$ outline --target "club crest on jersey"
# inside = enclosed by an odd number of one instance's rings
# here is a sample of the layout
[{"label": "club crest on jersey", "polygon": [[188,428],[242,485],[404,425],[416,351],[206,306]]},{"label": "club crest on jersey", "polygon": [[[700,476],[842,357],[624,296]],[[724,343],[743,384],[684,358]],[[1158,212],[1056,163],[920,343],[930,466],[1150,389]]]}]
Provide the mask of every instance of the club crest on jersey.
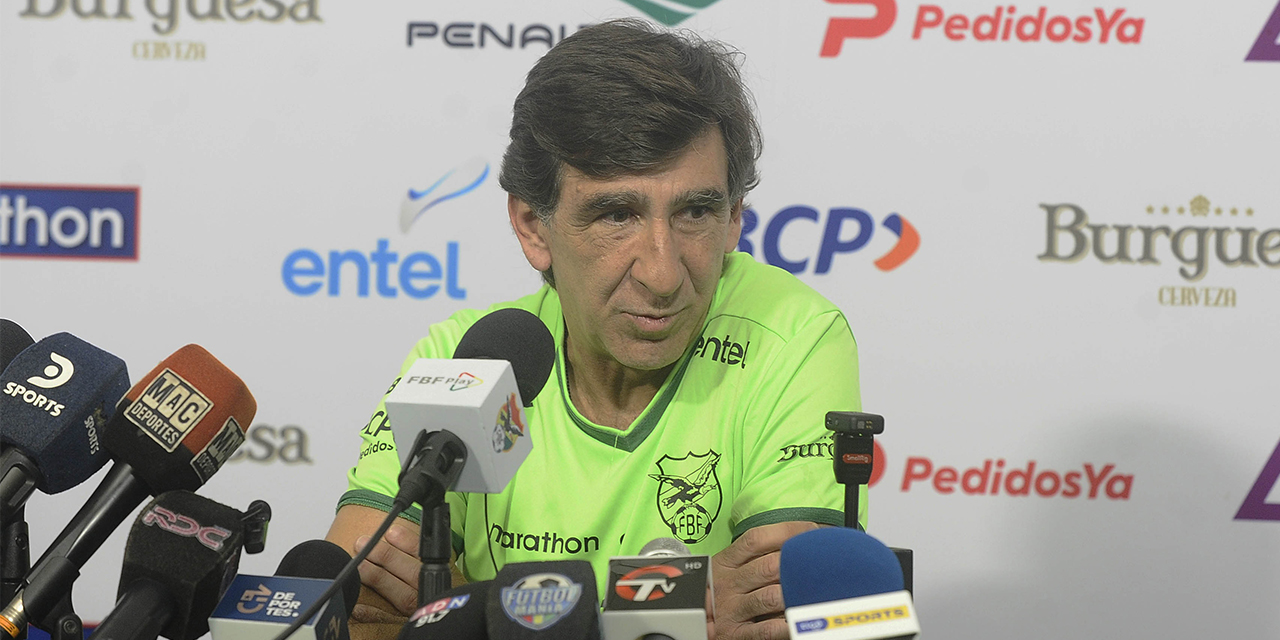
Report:
[{"label": "club crest on jersey", "polygon": [[564,575],[553,573],[542,573],[523,577],[510,587],[503,587],[501,591],[501,604],[505,613],[514,621],[527,628],[534,630],[542,630],[555,624],[572,610],[582,594],[583,588],[581,584],[574,582]]},{"label": "club crest on jersey", "polygon": [[648,475],[658,481],[657,496],[657,507],[661,518],[670,528],[674,536],[687,544],[700,542],[707,537],[721,509],[722,493],[716,470],[721,455],[711,450],[704,454],[694,454],[690,452],[683,457],[677,458],[665,455],[655,463],[660,473]]},{"label": "club crest on jersey", "polygon": [[521,436],[525,435],[525,426],[523,412],[515,393],[510,393],[507,401],[499,410],[492,436],[493,449],[497,453],[504,453],[510,451]]}]

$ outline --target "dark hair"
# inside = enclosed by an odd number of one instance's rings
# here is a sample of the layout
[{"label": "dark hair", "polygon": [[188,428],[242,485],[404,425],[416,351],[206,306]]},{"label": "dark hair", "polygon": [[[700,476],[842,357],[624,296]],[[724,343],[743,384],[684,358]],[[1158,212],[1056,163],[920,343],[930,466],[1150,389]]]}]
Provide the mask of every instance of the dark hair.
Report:
[{"label": "dark hair", "polygon": [[504,189],[527,203],[546,222],[557,206],[565,164],[591,177],[606,178],[660,170],[710,126],[718,126],[724,140],[728,164],[727,184],[731,201],[740,198],[759,183],[756,164],[761,148],[759,128],[753,113],[751,97],[744,85],[735,59],[741,55],[720,42],[707,41],[689,33],[662,31],[644,21],[626,18],[584,28],[553,47],[528,73],[525,87],[515,100],[509,145],[504,156],[499,181]]}]

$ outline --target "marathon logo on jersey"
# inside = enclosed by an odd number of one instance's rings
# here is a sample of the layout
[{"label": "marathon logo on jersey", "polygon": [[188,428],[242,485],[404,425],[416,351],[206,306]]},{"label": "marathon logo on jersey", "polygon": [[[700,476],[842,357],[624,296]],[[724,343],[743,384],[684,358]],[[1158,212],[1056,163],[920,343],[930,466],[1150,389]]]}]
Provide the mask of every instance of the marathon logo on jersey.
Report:
[{"label": "marathon logo on jersey", "polygon": [[723,338],[699,336],[693,349],[693,357],[706,359],[709,355],[712,361],[731,366],[739,366],[745,370],[750,344],[749,340],[744,343],[734,342],[730,335],[726,334]]},{"label": "marathon logo on jersey", "polygon": [[233,417],[228,417],[222,428],[210,441],[203,450],[196,453],[189,464],[204,483],[228,461],[235,452],[245,441],[245,431]]},{"label": "marathon logo on jersey", "polygon": [[445,617],[450,611],[463,608],[470,601],[470,593],[457,596],[443,598],[422,607],[411,616],[409,622],[413,623],[416,629],[439,621]]},{"label": "marathon logo on jersey", "polygon": [[506,403],[500,408],[492,436],[492,442],[495,453],[504,453],[510,451],[521,436],[525,435],[525,427],[524,415],[515,393],[511,393]]},{"label": "marathon logo on jersey", "polygon": [[232,534],[231,530],[216,526],[202,526],[194,519],[157,505],[153,507],[143,515],[142,524],[149,526],[156,526],[166,531],[180,536],[195,538],[203,545],[212,550],[217,551],[221,549],[224,542]]},{"label": "marathon logo on jersey", "polygon": [[125,414],[128,419],[150,436],[168,452],[173,452],[187,432],[207,414],[212,407],[212,402],[191,384],[167,368],[156,376],[138,401],[131,404]]},{"label": "marathon logo on jersey", "polygon": [[0,184],[0,256],[10,257],[138,260],[138,229],[139,189],[135,187],[94,187]]},{"label": "marathon logo on jersey", "polygon": [[508,617],[522,626],[537,631],[553,626],[561,619],[570,613],[580,598],[583,588],[581,584],[574,582],[564,575],[553,573],[541,573],[524,577],[512,585],[501,589],[501,606]]},{"label": "marathon logo on jersey", "polygon": [[660,473],[648,475],[658,482],[657,495],[657,506],[660,517],[669,527],[675,537],[687,544],[697,543],[706,538],[721,510],[722,493],[716,470],[720,455],[710,449],[706,454],[695,455],[691,451],[679,459],[665,455],[655,463]]}]

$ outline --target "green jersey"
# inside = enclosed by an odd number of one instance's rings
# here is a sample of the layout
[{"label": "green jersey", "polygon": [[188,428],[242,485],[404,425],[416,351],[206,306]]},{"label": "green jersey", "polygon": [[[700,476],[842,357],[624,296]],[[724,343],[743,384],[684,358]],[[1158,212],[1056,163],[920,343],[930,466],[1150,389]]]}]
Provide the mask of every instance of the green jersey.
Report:
[{"label": "green jersey", "polygon": [[[469,580],[490,579],[507,562],[583,559],[592,562],[603,590],[609,557],[635,554],[653,538],[672,537],[686,542],[693,554],[713,555],[751,527],[786,521],[843,524],[843,488],[834,482],[830,434],[823,425],[828,410],[860,410],[856,344],[844,316],[833,304],[783,270],[756,263],[748,254],[729,255],[700,336],[689,347],[644,411],[625,431],[597,425],[584,417],[570,401],[564,358],[564,325],[559,298],[552,287],[495,308],[522,307],[545,321],[555,340],[557,361],[547,383],[525,414],[534,449],[501,494],[449,494],[453,542],[461,570]],[[338,505],[357,504],[388,510],[401,466],[382,403],[364,431],[360,461],[349,473],[349,488]],[[467,329],[487,312],[469,309],[433,326],[406,359],[402,371],[419,358],[448,358]],[[865,486],[860,501],[859,520],[866,526]],[[417,522],[421,512],[416,509],[406,517]]]}]

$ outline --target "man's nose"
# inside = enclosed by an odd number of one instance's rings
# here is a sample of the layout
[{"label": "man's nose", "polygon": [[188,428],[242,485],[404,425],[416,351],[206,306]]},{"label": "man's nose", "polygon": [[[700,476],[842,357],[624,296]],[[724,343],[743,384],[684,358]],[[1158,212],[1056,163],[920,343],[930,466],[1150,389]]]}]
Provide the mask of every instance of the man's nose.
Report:
[{"label": "man's nose", "polygon": [[665,299],[677,293],[684,280],[685,276],[680,260],[678,241],[669,224],[664,218],[645,225],[631,272],[632,277],[654,295]]}]

